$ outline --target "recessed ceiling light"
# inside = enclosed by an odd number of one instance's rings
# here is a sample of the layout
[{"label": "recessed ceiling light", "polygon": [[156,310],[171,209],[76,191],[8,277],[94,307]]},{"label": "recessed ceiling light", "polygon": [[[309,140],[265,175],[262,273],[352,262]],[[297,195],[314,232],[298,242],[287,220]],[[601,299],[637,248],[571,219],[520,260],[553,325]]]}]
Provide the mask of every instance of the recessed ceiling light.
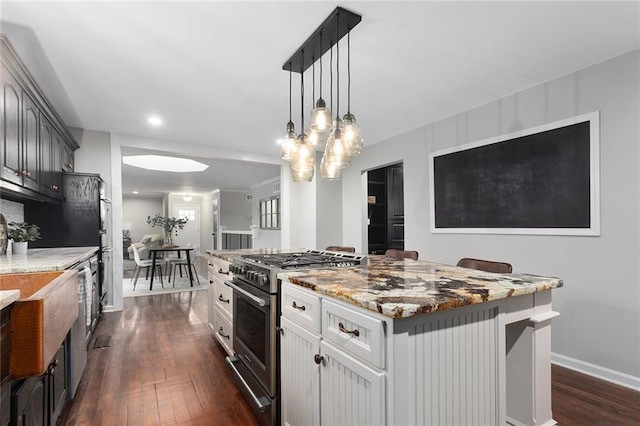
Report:
[{"label": "recessed ceiling light", "polygon": [[192,196],[188,195],[184,195],[186,196],[183,196],[183,200],[189,202],[187,201],[192,201],[193,197],[192,199]]},{"label": "recessed ceiling light", "polygon": [[136,191],[132,191],[133,194],[137,194],[140,192]]},{"label": "recessed ceiling light", "polygon": [[147,121],[148,121],[149,124],[156,127],[162,125],[163,123],[162,119],[160,117],[153,115],[155,116],[150,116]]},{"label": "recessed ceiling light", "polygon": [[176,172],[198,172],[206,170],[209,166],[191,159],[154,155],[137,155],[135,156],[126,156],[122,159],[124,164],[149,170]]}]

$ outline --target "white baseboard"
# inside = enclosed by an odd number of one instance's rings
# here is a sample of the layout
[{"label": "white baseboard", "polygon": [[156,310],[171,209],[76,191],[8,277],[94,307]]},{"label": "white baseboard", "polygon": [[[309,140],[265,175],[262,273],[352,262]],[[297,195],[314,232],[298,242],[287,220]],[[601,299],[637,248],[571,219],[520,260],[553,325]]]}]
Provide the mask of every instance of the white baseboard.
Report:
[{"label": "white baseboard", "polygon": [[578,372],[604,380],[612,383],[638,391],[640,391],[640,377],[638,377],[610,369],[593,364],[573,358],[558,354],[552,352],[551,357],[552,363]]}]

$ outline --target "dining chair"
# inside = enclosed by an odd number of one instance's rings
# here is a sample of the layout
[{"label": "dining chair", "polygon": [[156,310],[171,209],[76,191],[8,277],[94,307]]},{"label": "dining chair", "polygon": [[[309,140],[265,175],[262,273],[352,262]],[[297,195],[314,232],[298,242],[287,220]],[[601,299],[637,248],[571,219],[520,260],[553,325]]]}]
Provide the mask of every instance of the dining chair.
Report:
[{"label": "dining chair", "polygon": [[410,251],[395,249],[389,249],[385,252],[384,256],[388,257],[397,258],[405,258],[409,259],[418,260],[419,254],[417,251]]},{"label": "dining chair", "polygon": [[[153,264],[153,260],[149,259],[141,260],[138,248],[133,244],[131,245],[133,252],[134,256],[134,260],[136,264],[133,275],[134,280],[133,285],[133,291],[135,289],[140,272],[144,267],[146,270],[146,279],[150,278],[149,277],[149,268],[151,268]],[[162,268],[160,264],[156,264],[156,268],[159,268],[159,275],[161,284],[163,288],[162,272]]]},{"label": "dining chair", "polygon": [[351,253],[355,253],[355,249],[354,247],[344,246],[329,246],[324,250],[328,251],[341,252]]},{"label": "dining chair", "polygon": [[458,261],[457,266],[466,268],[479,270],[487,272],[498,273],[512,273],[512,265],[508,263],[469,258],[463,258]]},{"label": "dining chair", "polygon": [[180,277],[182,277],[182,269],[183,267],[187,268],[186,275],[188,275],[189,270],[187,269],[192,269],[192,273],[196,278],[198,285],[200,285],[198,274],[195,266],[193,262],[187,262],[186,256],[177,261],[171,261],[171,267],[173,271],[173,286],[175,289],[176,269],[180,269]]}]

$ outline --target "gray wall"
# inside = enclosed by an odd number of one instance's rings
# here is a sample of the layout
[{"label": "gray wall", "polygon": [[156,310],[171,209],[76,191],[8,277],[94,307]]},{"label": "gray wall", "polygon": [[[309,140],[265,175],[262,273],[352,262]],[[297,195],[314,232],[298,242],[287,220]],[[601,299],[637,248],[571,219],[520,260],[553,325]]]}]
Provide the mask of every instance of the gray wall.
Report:
[{"label": "gray wall", "polygon": [[219,203],[220,211],[220,225],[225,227],[226,230],[234,230],[249,231],[252,222],[251,215],[251,204],[252,200],[247,200],[247,195],[251,194],[250,190],[244,191],[236,191],[222,190],[220,193],[220,199]]},{"label": "gray wall", "polygon": [[[406,248],[420,251],[420,258],[453,264],[461,257],[476,257],[511,262],[515,271],[555,276],[564,279],[565,287],[554,291],[554,308],[562,315],[552,323],[554,362],[630,386],[640,387],[640,216],[639,178],[640,160],[639,148],[640,132],[640,50],[576,72],[371,146],[367,146],[361,156],[353,159],[351,167],[344,170],[343,195],[344,243],[366,248],[366,208],[362,171],[399,161],[404,162]],[[575,116],[600,110],[601,137],[600,141],[601,237],[585,237],[529,235],[497,235],[431,234],[429,230],[429,208],[428,153]]]},{"label": "gray wall", "polygon": [[[276,195],[280,195],[280,192],[274,192],[274,184],[280,183],[280,178],[272,179],[266,182],[256,185],[251,188],[252,199],[251,208],[252,226],[260,226],[259,206],[260,199],[268,198]],[[257,238],[253,238],[253,248],[258,248],[281,247],[281,230],[257,229]]]},{"label": "gray wall", "polygon": [[123,215],[122,223],[132,223],[131,234],[132,242],[139,242],[145,234],[159,234],[164,235],[164,230],[158,226],[154,228],[147,223],[147,217],[159,214],[163,214],[163,201],[162,197],[153,198],[151,197],[142,197],[123,195],[122,202]]}]

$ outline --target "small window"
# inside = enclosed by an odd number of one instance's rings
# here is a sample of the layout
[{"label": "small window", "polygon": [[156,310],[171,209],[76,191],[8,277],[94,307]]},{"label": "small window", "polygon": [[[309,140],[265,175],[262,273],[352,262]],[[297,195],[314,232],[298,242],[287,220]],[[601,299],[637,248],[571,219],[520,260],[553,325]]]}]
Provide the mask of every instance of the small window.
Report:
[{"label": "small window", "polygon": [[179,219],[185,218],[189,220],[187,221],[194,221],[195,219],[195,210],[191,209],[179,209],[178,212],[178,218],[181,218]]},{"label": "small window", "polygon": [[280,229],[280,196],[275,196],[273,197],[267,198],[260,200],[260,228],[265,229]]}]

